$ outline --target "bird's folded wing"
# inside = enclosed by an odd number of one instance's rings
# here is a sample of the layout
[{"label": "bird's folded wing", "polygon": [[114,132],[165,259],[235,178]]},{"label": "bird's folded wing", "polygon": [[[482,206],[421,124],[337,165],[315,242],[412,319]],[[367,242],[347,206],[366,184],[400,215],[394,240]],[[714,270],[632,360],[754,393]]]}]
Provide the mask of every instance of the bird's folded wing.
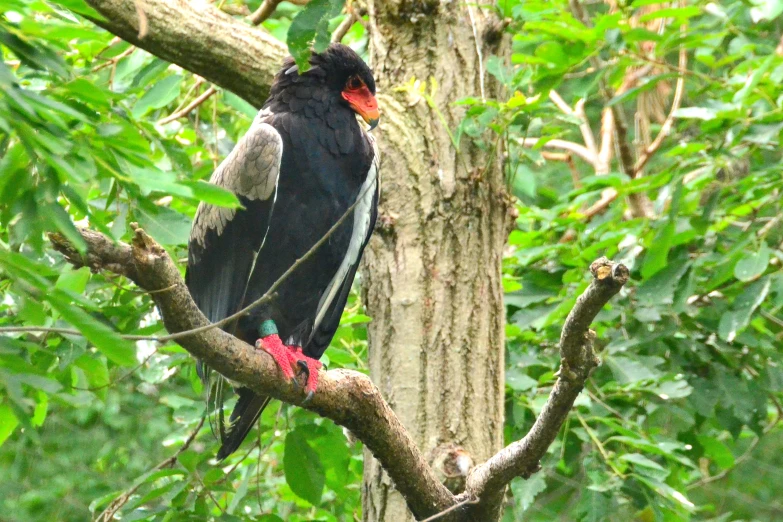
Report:
[{"label": "bird's folded wing", "polygon": [[283,146],[282,139],[276,130],[267,122],[271,114],[261,111],[245,135],[215,171],[210,182],[234,192],[245,209],[224,208],[202,203],[198,208],[190,234],[188,266],[186,281],[196,304],[213,323],[235,312],[241,304],[254,262],[268,231],[276,197]]}]

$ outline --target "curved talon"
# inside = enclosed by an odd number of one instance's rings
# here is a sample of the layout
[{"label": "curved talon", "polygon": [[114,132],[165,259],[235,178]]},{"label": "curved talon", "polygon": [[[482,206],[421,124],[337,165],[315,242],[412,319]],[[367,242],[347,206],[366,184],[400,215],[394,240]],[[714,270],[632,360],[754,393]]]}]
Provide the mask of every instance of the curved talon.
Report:
[{"label": "curved talon", "polygon": [[304,398],[303,404],[306,404],[311,400],[314,395],[315,391],[314,390],[310,390],[312,391],[309,391],[305,399]]},{"label": "curved talon", "polygon": [[303,373],[305,375],[307,379],[305,380],[309,380],[310,372],[310,370],[306,361],[299,359],[296,364],[300,367],[300,372],[296,375],[300,377]]}]

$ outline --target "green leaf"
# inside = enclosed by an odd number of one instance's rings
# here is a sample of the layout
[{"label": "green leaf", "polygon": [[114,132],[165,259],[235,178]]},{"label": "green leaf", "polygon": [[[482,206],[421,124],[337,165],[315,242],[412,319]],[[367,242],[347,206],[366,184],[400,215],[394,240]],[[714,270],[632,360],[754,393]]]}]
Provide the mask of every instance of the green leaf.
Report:
[{"label": "green leaf", "polygon": [[55,287],[76,294],[83,294],[90,277],[90,269],[86,267],[76,269],[69,267],[65,267],[55,283]]},{"label": "green leaf", "polygon": [[724,313],[721,318],[719,325],[718,333],[720,338],[731,343],[736,337],[736,335],[747,327],[753,313],[764,300],[769,292],[771,281],[770,277],[765,277],[749,286],[736,298],[730,311]]},{"label": "green leaf", "polygon": [[306,439],[306,433],[300,429],[295,429],[288,433],[285,439],[285,448],[283,464],[287,484],[295,494],[314,505],[320,504],[325,481],[325,473],[319,455],[311,448]]},{"label": "green leaf", "polygon": [[175,245],[186,244],[188,240],[191,223],[190,218],[167,207],[157,206],[150,208],[138,208],[135,212],[135,216],[140,226],[157,241],[164,245]]},{"label": "green leaf", "polygon": [[526,511],[533,503],[539,494],[546,490],[547,486],[545,479],[542,473],[536,473],[527,479],[515,478],[511,484],[511,488],[513,495],[515,501],[521,511]]},{"label": "green leaf", "polygon": [[[36,394],[37,400],[31,420],[32,425],[38,427],[42,426],[48,413],[48,395],[44,391],[40,390]],[[3,443],[0,440],[0,445]]]},{"label": "green leaf", "polygon": [[622,460],[633,464],[639,466],[655,470],[665,471],[665,468],[656,462],[650,459],[639,453],[630,453],[628,454],[624,454],[619,457],[621,461]]},{"label": "green leaf", "polygon": [[645,22],[656,19],[665,18],[670,18],[681,19],[690,18],[695,16],[699,16],[702,12],[701,8],[697,6],[687,6],[685,7],[681,7],[665,8],[646,13],[639,17],[639,22]]},{"label": "green leaf", "polygon": [[653,241],[648,247],[647,251],[641,271],[642,275],[646,280],[661,270],[666,266],[669,252],[672,246],[673,241],[676,229],[676,221],[679,211],[679,205],[683,192],[683,187],[682,180],[676,180],[673,192],[668,218],[663,227],[659,229]]},{"label": "green leaf", "polygon": [[193,196],[200,201],[213,205],[228,208],[239,208],[242,206],[236,195],[232,192],[222,187],[202,180],[196,181],[186,181],[180,183],[191,189]]},{"label": "green leaf", "polygon": [[754,23],[758,23],[763,20],[773,20],[783,13],[783,0],[752,0],[753,7],[750,10],[751,18]]},{"label": "green leaf", "polygon": [[118,365],[131,366],[137,362],[135,357],[136,351],[134,344],[124,339],[114,330],[97,320],[80,308],[71,304],[72,299],[60,289],[54,289],[46,295],[46,299],[61,316],[66,321],[75,327],[100,351],[110,360]]},{"label": "green leaf", "polygon": [[289,51],[294,58],[301,72],[306,71],[309,67],[310,47],[312,43],[314,52],[322,52],[328,46],[329,40],[328,23],[330,19],[339,15],[343,6],[344,0],[311,0],[293,19],[287,35],[287,43]]},{"label": "green leaf", "polygon": [[105,400],[108,386],[110,382],[110,376],[106,361],[103,357],[97,357],[88,353],[76,360],[74,364],[83,370],[90,388],[97,389],[93,392]]},{"label": "green leaf", "polygon": [[736,92],[732,102],[738,104],[743,104],[749,95],[759,84],[761,80],[778,58],[775,54],[771,54],[754,72],[748,81],[744,84],[742,88]]},{"label": "green leaf", "polygon": [[131,111],[133,117],[138,119],[151,110],[166,106],[179,96],[182,76],[178,75],[171,75],[158,82],[137,101]]},{"label": "green leaf", "polygon": [[765,242],[758,251],[745,254],[737,263],[734,268],[734,274],[737,279],[744,282],[749,282],[755,280],[765,272],[769,263],[771,252]]},{"label": "green leaf", "polygon": [[605,362],[611,369],[615,377],[616,381],[622,384],[633,384],[641,381],[654,380],[662,376],[661,372],[655,370],[655,366],[663,362],[651,357],[646,360],[638,360],[627,357],[614,355],[606,357]]},{"label": "green leaf", "polygon": [[734,456],[730,450],[724,443],[713,437],[703,435],[699,435],[697,438],[699,442],[704,449],[706,455],[718,465],[721,469],[727,469],[733,467],[735,463],[735,459]]},{"label": "green leaf", "polygon": [[63,207],[56,203],[52,203],[42,208],[44,214],[53,227],[55,228],[82,254],[86,253],[87,245],[83,238],[72,222],[70,217]]},{"label": "green leaf", "polygon": [[9,405],[0,402],[0,446],[10,437],[19,422],[12,409]]}]

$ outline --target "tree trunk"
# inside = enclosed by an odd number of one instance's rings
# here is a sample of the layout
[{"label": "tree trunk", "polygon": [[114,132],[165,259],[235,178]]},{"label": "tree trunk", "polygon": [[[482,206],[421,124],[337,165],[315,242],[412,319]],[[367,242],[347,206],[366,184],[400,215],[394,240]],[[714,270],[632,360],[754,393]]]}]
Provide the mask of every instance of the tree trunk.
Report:
[{"label": "tree trunk", "polygon": [[[369,325],[370,375],[425,455],[460,445],[475,464],[481,463],[503,446],[504,355],[504,309],[500,270],[510,214],[498,149],[489,144],[487,152],[463,139],[458,153],[442,120],[454,130],[464,116],[464,108],[452,103],[466,96],[478,97],[496,87],[480,74],[482,63],[492,50],[485,42],[485,30],[497,21],[474,5],[461,2],[369,1],[371,32],[371,61],[384,111],[379,136],[382,153],[382,200],[378,227],[365,256],[364,275],[365,304],[373,320]],[[363,491],[364,521],[395,522],[413,520],[404,501],[370,452],[366,454]],[[415,78],[424,82],[436,81],[433,109],[422,96],[397,89]],[[465,460],[452,461],[461,452],[446,451],[445,475],[466,475]],[[460,490],[459,477],[448,486]]]}]

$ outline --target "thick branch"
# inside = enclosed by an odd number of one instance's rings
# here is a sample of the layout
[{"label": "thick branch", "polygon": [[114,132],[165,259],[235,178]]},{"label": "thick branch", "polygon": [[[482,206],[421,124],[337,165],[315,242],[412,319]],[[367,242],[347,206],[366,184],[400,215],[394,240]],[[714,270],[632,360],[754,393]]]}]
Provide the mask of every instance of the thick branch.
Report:
[{"label": "thick branch", "polygon": [[474,469],[468,477],[465,496],[469,498],[477,498],[481,501],[471,509],[474,520],[494,520],[506,485],[516,476],[528,477],[540,468],[539,462],[558,433],[591,371],[598,363],[592,345],[594,334],[588,327],[606,303],[617,294],[629,278],[629,271],[624,265],[613,263],[604,257],[591,264],[593,280],[587,289],[577,300],[563,327],[560,344],[561,366],[558,378],[546,404],[528,434],[521,440],[510,444],[487,461]]},{"label": "thick branch", "polygon": [[[320,373],[318,393],[305,405],[301,389],[285,381],[271,357],[218,328],[208,329],[177,339],[184,348],[226,377],[265,395],[309,409],[347,428],[372,451],[392,479],[413,513],[420,519],[444,511],[443,520],[495,520],[506,485],[516,476],[526,477],[538,470],[540,460],[557,434],[590,372],[598,364],[592,349],[592,333],[588,326],[601,309],[628,281],[628,269],[602,258],[592,264],[593,282],[579,298],[564,325],[561,338],[561,366],[559,377],[541,414],[525,438],[508,446],[470,472],[464,495],[456,499],[439,481],[415,444],[372,382],[362,373],[340,369]],[[137,228],[132,244],[117,243],[100,233],[82,228],[81,233],[87,245],[87,254],[83,257],[62,236],[51,236],[53,246],[74,266],[89,266],[94,271],[107,270],[127,277],[149,293],[158,307],[169,332],[182,332],[210,324],[193,301],[177,268],[165,250],[142,230]]]},{"label": "thick branch", "polygon": [[[271,357],[218,328],[213,328],[181,338],[177,341],[188,351],[228,378],[252,389],[258,393],[309,409],[347,428],[370,449],[387,471],[414,514],[421,519],[455,504],[454,496],[440,483],[415,444],[370,379],[361,373],[340,369],[320,373],[318,391],[309,403],[303,404],[305,396],[293,383],[287,383]],[[151,295],[159,309],[168,332],[179,332],[204,326],[209,324],[192,299],[178,270],[165,250],[141,229],[137,229],[132,245],[114,242],[102,234],[84,229],[80,231],[87,244],[88,253],[85,259],[60,236],[52,236],[53,245],[75,266],[88,266],[94,270],[108,270],[128,277]]]},{"label": "thick branch", "polygon": [[[222,12],[207,2],[190,2],[183,0],[86,0],[106,19],[93,21],[105,29],[164,60],[172,62],[236,94],[259,108],[267,98],[272,79],[287,53],[284,45],[262,29],[253,27]],[[147,30],[143,37],[139,38],[140,20],[136,7],[137,3],[143,12]]]}]

